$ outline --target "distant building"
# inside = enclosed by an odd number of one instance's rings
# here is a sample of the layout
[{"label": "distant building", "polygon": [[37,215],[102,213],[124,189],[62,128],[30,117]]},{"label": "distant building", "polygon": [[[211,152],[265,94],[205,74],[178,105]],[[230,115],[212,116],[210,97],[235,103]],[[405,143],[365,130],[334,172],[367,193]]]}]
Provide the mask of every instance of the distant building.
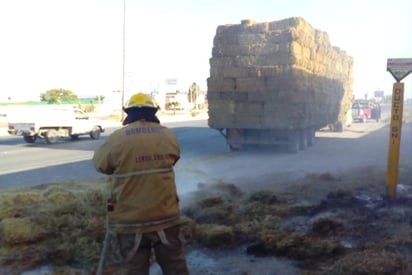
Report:
[{"label": "distant building", "polygon": [[379,91],[375,91],[374,94],[375,99],[382,100],[384,97],[384,91],[378,90]]},{"label": "distant building", "polygon": [[173,103],[177,102],[178,104],[175,108],[181,110],[190,109],[190,104],[188,99],[188,95],[187,93],[183,93],[175,92],[173,93],[166,93],[165,104],[165,110],[171,110],[175,107],[173,107]]}]

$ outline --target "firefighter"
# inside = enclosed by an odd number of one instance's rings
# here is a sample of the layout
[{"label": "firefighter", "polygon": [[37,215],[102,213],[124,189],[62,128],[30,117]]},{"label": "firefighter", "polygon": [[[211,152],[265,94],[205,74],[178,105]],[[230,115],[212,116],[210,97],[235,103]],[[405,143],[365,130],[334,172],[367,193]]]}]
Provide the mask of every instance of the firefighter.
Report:
[{"label": "firefighter", "polygon": [[158,108],[149,95],[138,93],[131,97],[123,109],[127,115],[123,123],[124,127],[113,132],[105,143],[94,152],[93,162],[97,171],[111,176],[111,195],[108,201],[107,217],[106,236],[112,236],[109,242],[106,237],[106,242],[115,243],[117,247],[122,260],[123,266],[129,274],[149,274],[151,254],[154,250],[155,259],[161,268],[164,274],[189,274],[184,253],[183,242],[179,229],[180,220],[179,199],[177,193],[173,168],[180,157],[180,149],[178,141],[171,130],[161,125],[156,115]]}]

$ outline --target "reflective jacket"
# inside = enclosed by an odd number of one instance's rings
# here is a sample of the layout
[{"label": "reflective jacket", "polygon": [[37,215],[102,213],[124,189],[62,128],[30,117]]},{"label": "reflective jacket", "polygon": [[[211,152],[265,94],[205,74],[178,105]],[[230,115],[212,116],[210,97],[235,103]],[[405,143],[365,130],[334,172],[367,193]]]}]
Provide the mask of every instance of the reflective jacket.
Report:
[{"label": "reflective jacket", "polygon": [[112,176],[111,189],[111,202],[113,206],[108,212],[108,220],[110,228],[115,232],[128,232],[143,233],[161,230],[179,224],[179,201],[176,189],[173,167],[180,158],[180,150],[178,141],[171,130],[157,123],[138,120],[115,131],[102,146],[95,151],[93,158],[93,162],[97,171]]}]

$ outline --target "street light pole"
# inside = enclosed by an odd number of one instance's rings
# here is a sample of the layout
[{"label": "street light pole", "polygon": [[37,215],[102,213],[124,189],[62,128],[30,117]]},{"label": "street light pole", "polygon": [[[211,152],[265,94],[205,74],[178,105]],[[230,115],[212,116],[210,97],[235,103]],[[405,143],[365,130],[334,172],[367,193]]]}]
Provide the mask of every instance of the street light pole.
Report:
[{"label": "street light pole", "polygon": [[123,61],[122,80],[122,89],[121,108],[121,121],[125,120],[124,119],[124,113],[123,108],[124,104],[125,86],[125,38],[126,16],[126,0],[124,0],[123,19]]}]

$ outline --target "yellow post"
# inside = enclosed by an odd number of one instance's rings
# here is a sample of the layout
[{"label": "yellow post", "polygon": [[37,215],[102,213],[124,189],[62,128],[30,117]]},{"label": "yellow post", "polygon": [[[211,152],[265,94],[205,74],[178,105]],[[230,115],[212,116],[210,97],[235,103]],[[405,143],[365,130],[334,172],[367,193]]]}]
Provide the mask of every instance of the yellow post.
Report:
[{"label": "yellow post", "polygon": [[387,194],[390,198],[394,198],[396,196],[398,176],[399,154],[400,150],[401,136],[402,123],[403,109],[404,87],[404,83],[396,82],[393,86],[392,100],[390,129],[389,144],[388,161],[387,166]]}]

